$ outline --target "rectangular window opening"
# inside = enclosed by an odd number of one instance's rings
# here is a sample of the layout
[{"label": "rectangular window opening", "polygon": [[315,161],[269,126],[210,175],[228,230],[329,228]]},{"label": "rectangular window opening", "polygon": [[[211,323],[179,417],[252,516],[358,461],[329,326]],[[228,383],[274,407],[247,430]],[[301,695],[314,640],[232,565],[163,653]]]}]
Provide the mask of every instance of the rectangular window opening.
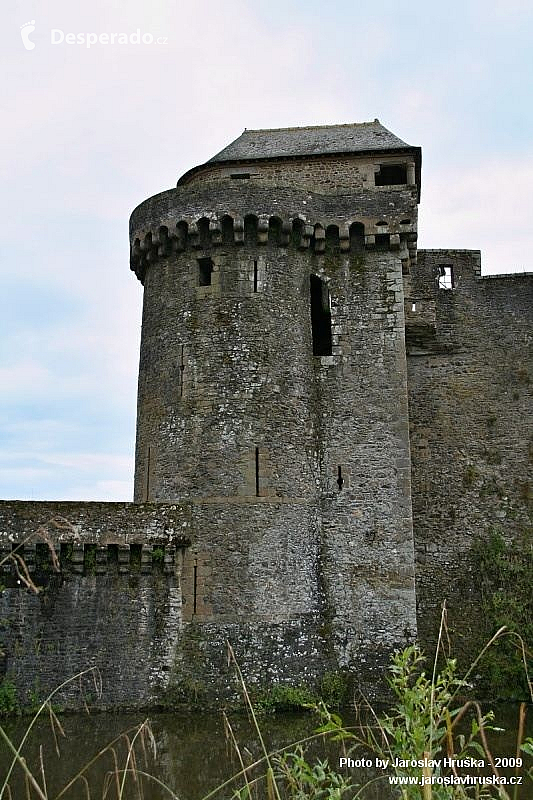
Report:
[{"label": "rectangular window opening", "polygon": [[258,289],[258,264],[257,260],[254,260],[253,284],[253,289],[254,293],[257,293]]},{"label": "rectangular window opening", "polygon": [[341,491],[343,487],[344,483],[344,479],[342,475],[342,469],[340,465],[338,467],[337,483],[339,491]]},{"label": "rectangular window opening", "polygon": [[403,164],[399,165],[387,164],[380,164],[379,172],[375,173],[375,185],[378,186],[403,185],[407,184],[407,167]]},{"label": "rectangular window opening", "polygon": [[312,339],[314,356],[325,356],[332,355],[332,337],[331,320],[330,299],[329,290],[327,284],[315,275],[311,275],[310,280]]},{"label": "rectangular window opening", "polygon": [[447,289],[445,290],[453,289],[455,285],[453,269],[453,265],[439,265],[438,270],[438,287],[441,289]]},{"label": "rectangular window opening", "polygon": [[250,179],[251,176],[250,173],[232,173],[234,174],[230,174],[230,178],[236,180],[241,180]]},{"label": "rectangular window opening", "polygon": [[377,250],[384,251],[388,250],[390,247],[390,234],[375,234],[375,245]]},{"label": "rectangular window opening", "polygon": [[213,262],[211,258],[207,257],[197,259],[198,263],[199,273],[198,271],[199,282],[199,286],[210,286],[212,282]]}]

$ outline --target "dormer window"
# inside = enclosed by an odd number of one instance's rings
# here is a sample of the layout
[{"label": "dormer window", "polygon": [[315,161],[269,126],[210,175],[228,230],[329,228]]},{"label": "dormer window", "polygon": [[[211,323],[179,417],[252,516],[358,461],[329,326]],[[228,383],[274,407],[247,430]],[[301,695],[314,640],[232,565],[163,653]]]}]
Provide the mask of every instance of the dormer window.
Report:
[{"label": "dormer window", "polygon": [[381,164],[379,167],[379,171],[375,173],[375,185],[378,186],[403,185],[407,185],[407,168],[405,164]]}]

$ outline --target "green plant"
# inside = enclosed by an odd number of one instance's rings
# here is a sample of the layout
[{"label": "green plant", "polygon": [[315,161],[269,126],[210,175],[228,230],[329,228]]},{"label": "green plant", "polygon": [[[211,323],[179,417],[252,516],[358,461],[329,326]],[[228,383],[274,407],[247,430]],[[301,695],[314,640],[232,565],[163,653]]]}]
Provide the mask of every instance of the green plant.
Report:
[{"label": "green plant", "polygon": [[319,760],[312,766],[306,759],[302,745],[297,745],[292,752],[282,754],[274,758],[276,776],[280,780],[283,791],[283,797],[292,800],[341,800],[348,791],[356,788],[354,784],[344,776],[336,772],[329,766],[328,762]]},{"label": "green plant", "polygon": [[0,684],[0,715],[8,715],[17,713],[18,709],[17,694],[15,685],[8,679],[4,679]]},{"label": "green plant", "polygon": [[341,672],[326,672],[322,677],[320,684],[320,698],[328,708],[339,708],[345,704],[348,698],[349,686],[347,676]]},{"label": "green plant", "polygon": [[153,564],[163,565],[165,555],[165,551],[163,547],[154,547],[152,550],[152,560]]},{"label": "green plant", "polygon": [[295,686],[284,684],[275,684],[266,690],[262,690],[251,694],[255,708],[263,712],[289,711],[300,710],[315,705],[317,701],[317,697],[306,686]]},{"label": "green plant", "polygon": [[[318,733],[328,734],[348,748],[347,753],[353,756],[357,750],[374,754],[373,762],[385,771],[373,781],[386,780],[398,787],[402,800],[466,800],[479,797],[509,800],[509,796],[501,786],[483,787],[484,794],[479,794],[480,786],[446,782],[465,774],[474,775],[478,767],[490,766],[494,777],[499,778],[498,769],[487,742],[486,732],[494,729],[492,712],[483,714],[478,704],[470,701],[462,704],[456,702],[457,693],[467,686],[466,680],[457,677],[455,660],[446,658],[439,672],[435,659],[432,675],[428,676],[424,670],[425,658],[416,645],[395,653],[390,670],[389,684],[397,700],[390,712],[378,717],[370,707],[375,724],[362,726],[357,732],[345,728],[340,717],[330,712],[322,704],[318,709],[322,719]],[[459,721],[464,723],[470,714],[470,725],[468,733],[458,733]],[[520,732],[517,751],[522,743]],[[527,739],[523,749],[528,752]]]},{"label": "green plant", "polygon": [[531,647],[533,640],[533,596],[531,590],[533,583],[533,563],[531,546],[527,532],[512,544],[506,543],[500,532],[494,529],[487,539],[480,539],[473,545],[473,555],[481,598],[482,612],[486,634],[504,626],[509,634],[500,638],[496,646],[487,650],[481,662],[482,687],[485,692],[489,691],[504,699],[531,699],[531,688],[528,676],[533,666]]},{"label": "green plant", "polygon": [[90,544],[85,546],[84,553],[84,573],[87,575],[94,575],[96,571],[96,545]]},{"label": "green plant", "polygon": [[463,483],[465,487],[470,488],[474,485],[475,482],[478,477],[479,473],[477,469],[474,465],[467,465],[464,471],[463,476]]}]

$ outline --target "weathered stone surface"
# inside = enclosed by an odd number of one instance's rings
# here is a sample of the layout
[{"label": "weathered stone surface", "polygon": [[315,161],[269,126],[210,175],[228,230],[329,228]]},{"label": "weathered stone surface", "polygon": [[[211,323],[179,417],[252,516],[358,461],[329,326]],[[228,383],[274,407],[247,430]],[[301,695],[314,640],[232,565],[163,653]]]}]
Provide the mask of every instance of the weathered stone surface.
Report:
[{"label": "weathered stone surface", "polygon": [[[408,335],[408,374],[413,487],[413,510],[417,564],[418,632],[428,647],[436,640],[442,600],[447,600],[456,653],[470,659],[479,646],[480,609],[474,565],[470,551],[475,537],[487,536],[494,527],[510,540],[518,534],[531,531],[533,460],[532,388],[533,382],[533,274],[481,276],[479,251],[451,250],[419,251],[417,267],[413,269],[406,288],[406,307],[427,308],[433,309],[433,336]],[[440,265],[453,268],[454,289],[439,289],[437,279]]]},{"label": "weathered stone surface", "polygon": [[[97,666],[104,682],[100,706],[229,702],[237,687],[225,654],[230,641],[249,684],[317,684],[326,672],[344,671],[371,696],[379,696],[391,650],[420,636],[424,646],[434,642],[442,600],[447,598],[463,654],[475,640],[477,600],[472,584],[471,542],[498,520],[510,536],[526,528],[531,513],[531,327],[533,282],[530,275],[482,279],[477,251],[417,251],[417,205],[420,188],[420,153],[374,123],[353,131],[347,126],[279,132],[266,154],[253,151],[268,132],[250,132],[213,160],[186,173],[175,188],[146,200],[130,219],[131,266],[144,285],[135,476],[135,504],[0,503],[0,535],[6,588],[0,598],[5,671],[28,698],[36,687],[45,691],[86,667]],[[14,569],[11,548],[21,547],[30,578],[44,590],[32,595]],[[62,698],[71,707],[82,703],[78,689],[69,688]],[[51,542],[60,560],[55,569],[46,542]],[[372,149],[372,135],[385,137]]]}]

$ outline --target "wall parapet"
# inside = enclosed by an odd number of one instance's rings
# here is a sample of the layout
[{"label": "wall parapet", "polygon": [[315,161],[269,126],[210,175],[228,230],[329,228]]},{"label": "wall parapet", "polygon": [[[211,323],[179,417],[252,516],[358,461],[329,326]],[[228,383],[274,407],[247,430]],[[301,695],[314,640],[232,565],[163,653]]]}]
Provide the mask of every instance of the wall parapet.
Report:
[{"label": "wall parapet", "polygon": [[272,215],[266,214],[247,214],[243,217],[229,213],[181,217],[171,220],[166,224],[136,231],[132,239],[130,253],[130,266],[142,283],[147,266],[184,250],[207,250],[214,247],[249,244],[253,246],[272,245],[286,248],[291,246],[299,250],[310,250],[317,255],[334,252],[348,252],[359,253],[365,250],[386,250],[397,251],[401,260],[409,264],[416,261],[417,226],[409,219],[385,221],[380,214],[377,219],[351,217],[342,222],[322,216],[318,219],[299,215],[295,217],[281,217],[276,210]]},{"label": "wall parapet", "polygon": [[149,574],[156,569],[168,575],[176,569],[177,551],[191,544],[191,510],[189,504],[137,505],[130,503],[0,501],[0,567],[4,581],[17,586],[20,568],[27,569],[28,573],[52,573],[88,575],[139,573]]}]

